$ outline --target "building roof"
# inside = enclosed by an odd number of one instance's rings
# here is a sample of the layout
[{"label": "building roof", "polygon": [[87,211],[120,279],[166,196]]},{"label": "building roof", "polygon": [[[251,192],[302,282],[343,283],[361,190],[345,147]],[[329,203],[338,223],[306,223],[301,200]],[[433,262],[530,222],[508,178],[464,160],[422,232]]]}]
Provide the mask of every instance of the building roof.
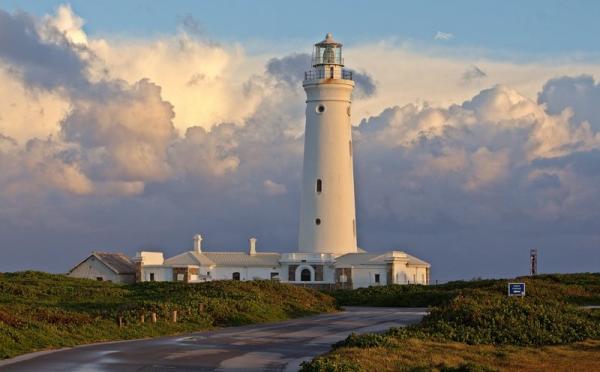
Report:
[{"label": "building roof", "polygon": [[354,253],[350,253],[337,257],[336,262],[337,263],[350,265],[371,264],[384,264],[385,255],[381,254]]},{"label": "building roof", "polygon": [[164,265],[188,265],[234,267],[245,266],[257,266],[270,267],[279,265],[280,253],[258,253],[251,255],[244,252],[204,252],[200,253],[189,251],[178,255],[165,260]]},{"label": "building roof", "polygon": [[92,257],[94,257],[101,262],[111,270],[117,274],[135,274],[136,270],[135,264],[125,254],[121,253],[97,252],[92,252],[92,254],[71,269],[70,272],[85,262]]},{"label": "building roof", "polygon": [[430,267],[430,264],[404,252],[396,251],[379,254],[361,253],[351,253],[341,256],[336,259],[336,263],[348,265],[361,265],[380,264],[384,264],[386,260],[390,260],[392,256],[405,258],[409,265],[422,266]]},{"label": "building roof", "polygon": [[174,266],[183,265],[181,266],[188,265],[211,266],[215,264],[203,254],[199,254],[195,252],[189,251],[172,257],[165,260],[163,265],[170,265]]},{"label": "building roof", "polygon": [[409,264],[412,265],[421,265],[429,267],[431,266],[430,263],[427,262],[411,255],[407,254],[407,255],[409,259]]}]

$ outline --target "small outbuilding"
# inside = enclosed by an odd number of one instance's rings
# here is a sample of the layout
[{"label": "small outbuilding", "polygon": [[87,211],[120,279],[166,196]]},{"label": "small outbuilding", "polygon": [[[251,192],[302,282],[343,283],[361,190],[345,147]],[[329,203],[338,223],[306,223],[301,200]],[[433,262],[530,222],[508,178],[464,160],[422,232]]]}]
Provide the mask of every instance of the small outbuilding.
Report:
[{"label": "small outbuilding", "polygon": [[127,284],[136,282],[136,266],[129,257],[121,253],[92,252],[92,254],[74,267],[68,272],[67,276],[79,278],[84,278],[101,281],[107,281],[115,283],[120,283]]}]

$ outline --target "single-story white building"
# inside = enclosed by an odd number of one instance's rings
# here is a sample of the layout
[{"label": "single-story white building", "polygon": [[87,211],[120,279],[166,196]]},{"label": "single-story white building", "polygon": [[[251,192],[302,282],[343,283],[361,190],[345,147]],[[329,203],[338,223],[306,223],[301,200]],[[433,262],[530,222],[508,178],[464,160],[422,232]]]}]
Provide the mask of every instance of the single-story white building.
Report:
[{"label": "single-story white building", "polygon": [[120,253],[94,252],[70,270],[67,275],[71,277],[91,279],[101,281],[107,281],[117,283],[134,283],[136,280],[136,266],[132,260],[124,254]]},{"label": "single-story white building", "polygon": [[201,235],[195,235],[194,240],[194,249],[166,259],[161,252],[140,251],[133,260],[137,263],[139,281],[178,281],[193,283],[217,280],[250,280],[265,279],[320,288],[355,288],[391,284],[429,284],[429,276],[430,264],[402,251],[394,251],[378,254],[368,253],[362,250],[357,253],[350,253],[338,255],[329,253],[264,253],[256,251],[256,239],[251,238],[248,252],[206,252],[201,249]]}]

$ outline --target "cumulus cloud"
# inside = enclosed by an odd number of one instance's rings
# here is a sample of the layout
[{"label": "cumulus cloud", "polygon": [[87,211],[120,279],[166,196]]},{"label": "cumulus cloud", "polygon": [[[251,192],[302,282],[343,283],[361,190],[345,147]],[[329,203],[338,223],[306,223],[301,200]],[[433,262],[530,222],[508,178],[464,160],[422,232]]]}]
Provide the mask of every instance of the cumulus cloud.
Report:
[{"label": "cumulus cloud", "polygon": [[[273,58],[266,63],[266,73],[296,89],[300,86],[304,76],[304,72],[310,70],[311,66],[311,58],[309,54],[294,54],[280,58]],[[376,84],[372,76],[363,71],[348,69],[352,74],[355,86],[353,97],[357,99],[372,97],[376,92]]]},{"label": "cumulus cloud", "polygon": [[574,77],[566,76],[551,79],[545,83],[542,90],[538,96],[538,103],[545,105],[546,111],[552,115],[557,115],[561,113],[565,110],[569,110],[572,116],[571,121],[577,125],[585,125],[586,122],[596,131],[600,130],[600,83],[597,83],[591,75],[582,75]]},{"label": "cumulus cloud", "polygon": [[[48,260],[61,271],[91,249],[124,250],[130,253],[141,246],[152,246],[172,254],[188,247],[188,238],[195,232],[205,233],[211,249],[237,250],[248,236],[257,234],[266,250],[287,251],[295,250],[302,157],[305,96],[300,83],[311,62],[308,54],[250,56],[238,46],[220,45],[201,39],[191,18],[176,35],[144,40],[117,40],[88,37],[82,29],[84,22],[65,5],[54,15],[39,19],[23,13],[0,13],[0,215],[3,246],[53,246],[26,254]],[[600,141],[597,82],[590,76],[567,77],[557,68],[536,65],[518,66],[497,62],[475,61],[422,56],[383,44],[347,49],[356,84],[355,97],[359,98],[353,108],[359,241],[366,250],[403,249],[432,261],[440,278],[481,273],[481,265],[488,260],[500,261],[533,243],[553,247],[555,253],[580,241],[580,257],[589,252],[600,229],[600,173],[597,166]],[[27,260],[18,252],[6,258],[8,270]],[[490,85],[485,90],[457,82],[457,77]],[[6,41],[9,33],[22,42],[18,44]],[[52,251],[63,246],[60,256]]]},{"label": "cumulus cloud", "polygon": [[167,148],[177,135],[172,123],[174,115],[172,106],[161,99],[160,88],[144,79],[130,87],[123,87],[112,92],[109,97],[98,100],[75,101],[73,109],[63,121],[61,133],[67,142],[76,143],[86,150],[89,170],[101,179],[131,181],[163,181],[168,175],[169,171],[167,163]]},{"label": "cumulus cloud", "polygon": [[0,61],[9,66],[9,71],[18,75],[29,85],[46,89],[53,89],[63,87],[80,87],[87,84],[86,74],[87,64],[72,46],[64,35],[55,28],[47,28],[43,36],[40,31],[41,24],[28,14],[24,13],[11,14],[0,9]]},{"label": "cumulus cloud", "polygon": [[45,22],[50,28],[49,32],[53,33],[56,29],[65,36],[71,43],[87,45],[87,35],[83,30],[83,26],[85,23],[83,19],[75,14],[69,4],[62,4],[57,9],[54,17],[48,15],[43,18]]}]

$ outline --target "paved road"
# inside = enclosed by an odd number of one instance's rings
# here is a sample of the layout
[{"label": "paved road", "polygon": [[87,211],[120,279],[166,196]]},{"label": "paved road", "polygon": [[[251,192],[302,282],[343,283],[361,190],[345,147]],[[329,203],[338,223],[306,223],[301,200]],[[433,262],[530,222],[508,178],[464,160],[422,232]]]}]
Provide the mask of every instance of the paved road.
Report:
[{"label": "paved road", "polygon": [[418,322],[426,313],[426,309],[352,307],[343,312],[302,318],[276,323],[227,328],[214,331],[194,333],[183,336],[165,337],[143,340],[117,342],[77,347],[44,354],[10,364],[0,363],[0,370],[5,371],[188,371],[296,371],[300,363],[329,350],[332,343],[343,339],[352,332],[362,333],[382,331],[394,326],[401,326]]}]

